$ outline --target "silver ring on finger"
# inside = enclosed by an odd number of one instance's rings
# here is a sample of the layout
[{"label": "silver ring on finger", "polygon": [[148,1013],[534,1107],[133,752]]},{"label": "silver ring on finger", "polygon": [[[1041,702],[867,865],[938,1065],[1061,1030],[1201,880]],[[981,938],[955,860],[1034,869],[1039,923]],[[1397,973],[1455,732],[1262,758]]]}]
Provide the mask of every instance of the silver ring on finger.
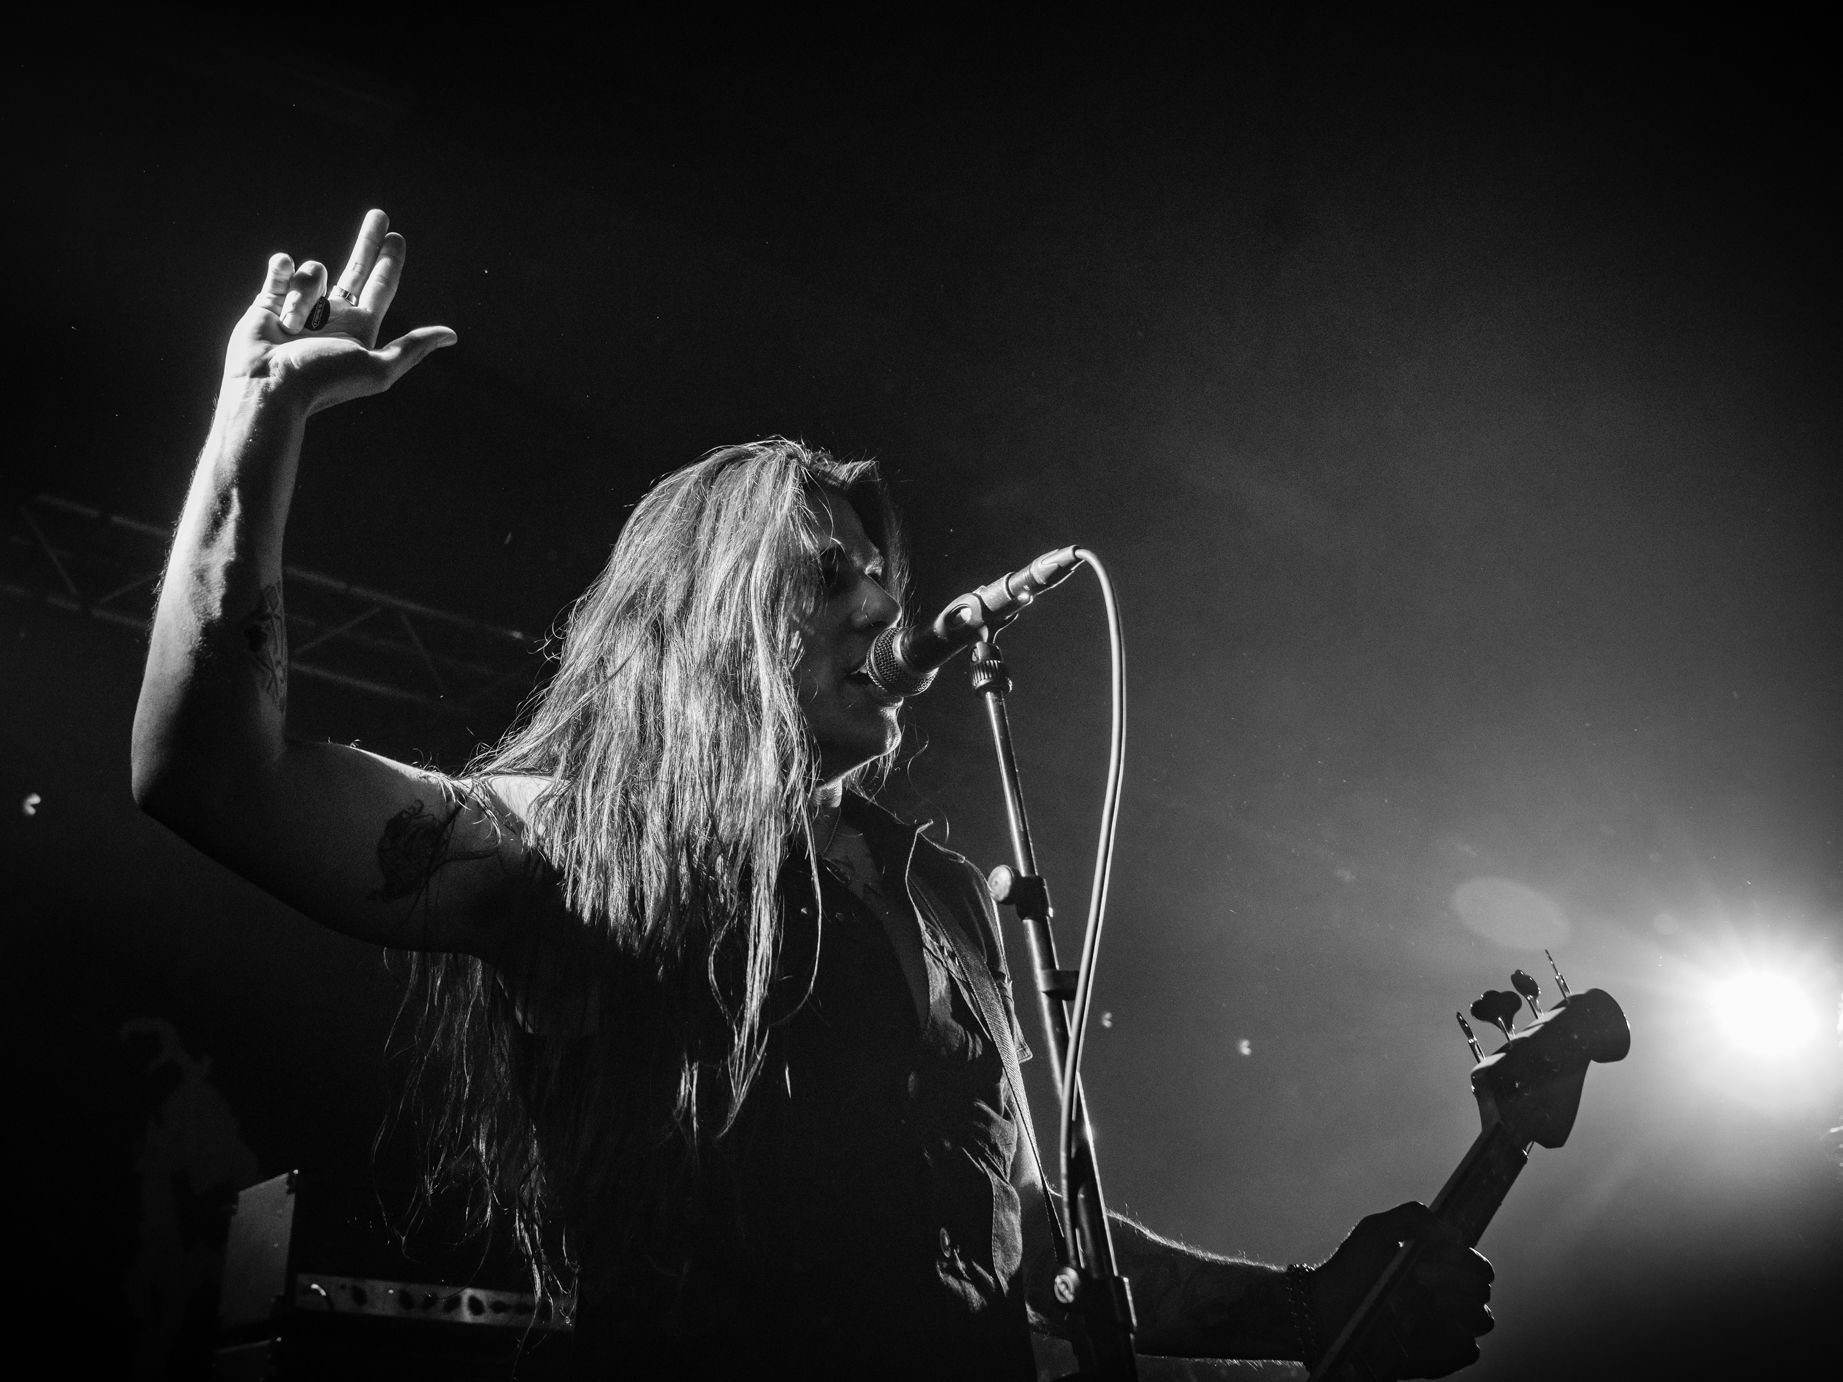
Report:
[{"label": "silver ring on finger", "polygon": [[352,305],[356,306],[359,302],[359,295],[341,286],[335,286],[329,291],[332,296],[339,298]]}]

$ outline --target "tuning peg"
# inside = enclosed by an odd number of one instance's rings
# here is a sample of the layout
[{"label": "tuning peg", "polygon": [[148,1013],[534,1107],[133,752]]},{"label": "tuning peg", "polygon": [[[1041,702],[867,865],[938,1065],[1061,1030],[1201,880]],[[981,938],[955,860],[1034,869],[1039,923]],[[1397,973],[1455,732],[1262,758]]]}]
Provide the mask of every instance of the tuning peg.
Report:
[{"label": "tuning peg", "polygon": [[1512,987],[1520,994],[1527,1003],[1533,1016],[1538,1018],[1543,1014],[1539,1003],[1540,991],[1538,983],[1524,970],[1516,969],[1511,976]]},{"label": "tuning peg", "polygon": [[1509,1038],[1512,1034],[1511,1021],[1523,1006],[1519,995],[1510,991],[1487,991],[1470,1005],[1471,1015],[1481,1021],[1494,1024]]},{"label": "tuning peg", "polygon": [[1571,992],[1567,983],[1556,964],[1551,952],[1545,949],[1545,955],[1548,959],[1555,977],[1558,988],[1564,1000],[1571,997]]},{"label": "tuning peg", "polygon": [[1470,1025],[1467,1021],[1463,1013],[1455,1011],[1455,1016],[1464,1033],[1467,1042],[1470,1048],[1475,1062],[1483,1061],[1483,1052]]}]

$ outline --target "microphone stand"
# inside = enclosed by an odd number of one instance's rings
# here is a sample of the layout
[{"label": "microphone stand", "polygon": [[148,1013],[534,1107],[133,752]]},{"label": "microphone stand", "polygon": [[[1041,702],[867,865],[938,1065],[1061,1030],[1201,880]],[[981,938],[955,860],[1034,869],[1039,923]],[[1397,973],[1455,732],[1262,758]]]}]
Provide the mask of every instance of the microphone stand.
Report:
[{"label": "microphone stand", "polygon": [[[984,697],[993,735],[1013,843],[1015,868],[995,868],[989,882],[995,899],[1013,908],[1025,924],[1035,970],[1057,1093],[1075,1130],[1072,1152],[1064,1169],[1066,1210],[1073,1231],[1056,1236],[1061,1263],[1053,1284],[1056,1298],[1078,1325],[1075,1342],[1083,1379],[1137,1379],[1133,1337],[1135,1325],[1128,1283],[1117,1271],[1080,1076],[1065,1090],[1063,1071],[1070,1040],[1068,1009],[1076,994],[1077,971],[1058,969],[1047,884],[1038,873],[1014,754],[1005,700],[1013,686],[992,632],[972,652],[972,685]],[[1046,1184],[1043,1190],[1053,1217],[1055,1207]]]}]

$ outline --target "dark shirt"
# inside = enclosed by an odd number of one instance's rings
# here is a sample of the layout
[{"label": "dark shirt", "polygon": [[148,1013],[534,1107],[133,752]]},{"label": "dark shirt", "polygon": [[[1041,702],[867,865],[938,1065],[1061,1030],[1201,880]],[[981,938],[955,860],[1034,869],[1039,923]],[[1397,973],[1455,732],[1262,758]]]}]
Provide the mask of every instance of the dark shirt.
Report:
[{"label": "dark shirt", "polygon": [[585,1376],[721,1376],[773,1367],[813,1376],[1029,1379],[1035,1375],[1023,1298],[1018,1197],[1009,1179],[1019,1134],[1017,1061],[1022,1051],[1000,945],[978,871],[866,802],[852,799],[847,816],[865,834],[886,878],[903,881],[920,923],[927,1009],[923,1019],[882,920],[826,864],[816,905],[806,858],[790,861],[780,882],[786,933],[771,1010],[778,1014],[763,1065],[738,1121],[699,1176],[696,1224],[671,1243],[652,1243],[584,1277],[576,1332]]}]

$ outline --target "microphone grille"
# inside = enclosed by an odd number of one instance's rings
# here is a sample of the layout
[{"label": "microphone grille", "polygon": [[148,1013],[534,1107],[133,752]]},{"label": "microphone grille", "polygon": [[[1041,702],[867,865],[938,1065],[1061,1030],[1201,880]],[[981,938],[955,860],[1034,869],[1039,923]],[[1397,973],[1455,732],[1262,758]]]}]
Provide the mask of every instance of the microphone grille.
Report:
[{"label": "microphone grille", "polygon": [[874,640],[867,658],[865,670],[873,686],[881,693],[892,698],[916,695],[926,690],[934,681],[938,668],[917,672],[908,664],[899,651],[899,643],[905,628],[889,628],[878,634]]}]

